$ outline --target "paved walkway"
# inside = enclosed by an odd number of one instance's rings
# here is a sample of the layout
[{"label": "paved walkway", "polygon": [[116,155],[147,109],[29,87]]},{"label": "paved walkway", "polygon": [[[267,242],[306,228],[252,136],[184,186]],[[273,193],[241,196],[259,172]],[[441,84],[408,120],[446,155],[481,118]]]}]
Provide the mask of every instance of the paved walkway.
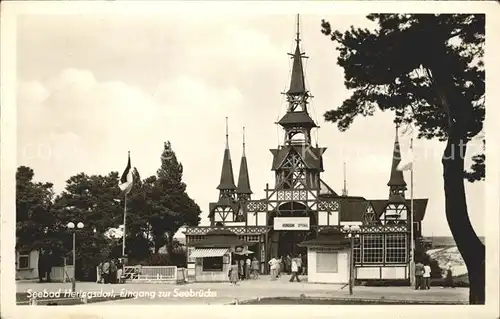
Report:
[{"label": "paved walkway", "polygon": [[[84,282],[76,284],[76,292],[112,292],[116,294],[134,294],[138,298],[106,302],[114,304],[228,304],[236,300],[240,301],[268,297],[299,297],[304,294],[306,297],[327,298],[383,299],[389,300],[450,303],[455,302],[467,303],[468,299],[468,288],[446,288],[434,287],[426,291],[417,291],[408,287],[354,287],[354,294],[350,296],[347,287],[343,288],[339,285],[327,284],[315,284],[304,282],[289,283],[287,275],[275,281],[271,281],[265,276],[261,279],[240,282],[238,286],[232,286],[227,283],[194,283],[182,285],[166,284],[141,284],[137,283],[119,284],[100,284]],[[42,283],[18,282],[17,287],[17,292],[26,292],[30,289],[35,292],[49,291],[53,292],[58,291],[63,292],[71,288],[71,283]]]}]

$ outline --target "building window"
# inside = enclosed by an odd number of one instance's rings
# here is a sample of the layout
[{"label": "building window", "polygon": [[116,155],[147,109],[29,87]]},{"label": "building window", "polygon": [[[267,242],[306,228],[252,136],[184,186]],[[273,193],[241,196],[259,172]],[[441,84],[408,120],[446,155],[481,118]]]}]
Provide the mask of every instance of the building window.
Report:
[{"label": "building window", "polygon": [[399,234],[386,234],[386,263],[405,263],[407,259],[407,237],[405,233],[401,233]]},{"label": "building window", "polygon": [[202,263],[202,270],[205,271],[222,271],[223,269],[223,257],[221,256],[219,257],[204,257]]},{"label": "building window", "polygon": [[17,269],[29,269],[30,267],[30,255],[25,253],[21,254],[19,254],[17,258]]},{"label": "building window", "polygon": [[195,247],[187,247],[187,262],[190,263],[194,263],[196,259],[194,256],[194,258],[189,256],[193,253],[193,252],[195,249]]},{"label": "building window", "polygon": [[316,272],[319,273],[337,273],[338,271],[338,253],[336,252],[325,252],[317,251],[316,254]]},{"label": "building window", "polygon": [[363,236],[363,263],[383,263],[383,239],[382,234],[367,234]]},{"label": "building window", "polygon": [[361,263],[361,252],[360,237],[352,239],[354,240],[353,246],[354,252],[354,262],[357,263]]}]

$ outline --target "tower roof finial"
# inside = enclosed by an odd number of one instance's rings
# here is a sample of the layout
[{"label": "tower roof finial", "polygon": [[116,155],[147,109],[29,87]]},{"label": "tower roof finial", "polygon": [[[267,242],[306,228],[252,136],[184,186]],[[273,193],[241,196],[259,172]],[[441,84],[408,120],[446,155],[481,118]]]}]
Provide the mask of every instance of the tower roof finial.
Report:
[{"label": "tower roof finial", "polygon": [[297,23],[296,40],[295,38],[296,43],[295,52],[291,54],[293,61],[291,79],[289,90],[288,89],[287,94],[292,95],[304,95],[308,93],[305,87],[304,70],[303,71],[302,59],[305,58],[304,53],[301,52],[299,42],[301,41],[300,36],[300,18],[298,13],[297,15]]},{"label": "tower roof finial", "polygon": [[229,135],[228,130],[228,117],[225,118],[226,132],[226,149],[229,149],[229,144],[228,139]]},{"label": "tower roof finial", "polygon": [[300,42],[300,14],[297,14],[297,24],[296,41],[297,43]]},{"label": "tower roof finial", "polygon": [[243,146],[243,155],[241,156],[245,157],[246,156],[245,151],[245,127],[243,126],[242,142]]}]

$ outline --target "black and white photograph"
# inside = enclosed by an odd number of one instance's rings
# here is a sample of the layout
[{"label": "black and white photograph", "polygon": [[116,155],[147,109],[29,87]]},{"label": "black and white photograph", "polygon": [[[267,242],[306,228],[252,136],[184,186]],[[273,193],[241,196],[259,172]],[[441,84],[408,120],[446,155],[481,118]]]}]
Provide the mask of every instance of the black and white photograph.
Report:
[{"label": "black and white photograph", "polygon": [[[15,302],[16,312],[41,306],[244,305],[422,305],[484,305],[494,301],[487,287],[499,278],[487,270],[489,235],[487,200],[486,147],[486,94],[485,63],[486,21],[490,16],[487,12],[432,13],[388,13],[372,4],[372,11],[292,10],[250,10],[250,2],[227,12],[189,5],[190,9],[154,12],[95,10],[15,14],[13,106],[15,139],[8,151],[2,142],[2,158],[13,157],[11,168],[2,167],[2,175],[9,174],[15,198],[15,214],[2,212],[2,240],[12,241],[8,255],[2,247],[2,285],[16,277],[12,287],[1,292]],[[6,125],[5,104],[2,98],[2,126]],[[487,146],[498,148],[494,139]]]}]

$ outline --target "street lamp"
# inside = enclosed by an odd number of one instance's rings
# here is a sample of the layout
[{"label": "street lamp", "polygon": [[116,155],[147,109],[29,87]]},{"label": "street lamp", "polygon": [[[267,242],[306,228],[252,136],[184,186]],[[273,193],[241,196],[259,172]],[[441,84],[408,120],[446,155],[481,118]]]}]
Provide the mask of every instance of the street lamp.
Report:
[{"label": "street lamp", "polygon": [[75,230],[75,225],[72,221],[67,224],[68,230],[69,228],[71,232],[72,230],[73,240],[72,246],[73,264],[73,269],[72,288],[72,292],[75,293],[76,291],[76,263],[76,244],[75,246],[76,240],[76,229],[81,229],[85,226],[82,222],[78,222]]},{"label": "street lamp", "polygon": [[359,238],[360,227],[357,225],[344,225],[343,230],[347,235],[345,237],[349,238],[350,244],[350,253],[349,274],[349,294],[351,295],[353,294],[354,278],[354,244],[354,238]]}]

